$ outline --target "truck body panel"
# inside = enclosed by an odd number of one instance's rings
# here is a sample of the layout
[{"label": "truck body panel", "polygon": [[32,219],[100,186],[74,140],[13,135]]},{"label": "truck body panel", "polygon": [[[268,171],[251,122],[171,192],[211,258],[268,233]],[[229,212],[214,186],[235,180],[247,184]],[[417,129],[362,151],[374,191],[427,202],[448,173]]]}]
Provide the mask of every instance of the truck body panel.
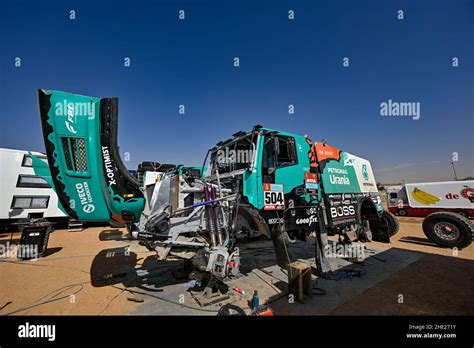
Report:
[{"label": "truck body panel", "polygon": [[121,162],[117,144],[117,133],[118,101],[114,98],[97,98],[50,90],[39,90],[39,106],[45,144],[47,154],[53,182],[60,201],[67,212],[72,218],[83,221],[117,221],[138,220],[144,205],[143,195],[138,189],[138,184]]},{"label": "truck body panel", "polygon": [[389,211],[396,214],[412,216],[423,217],[435,212],[442,211],[460,213],[474,218],[474,180],[462,181],[431,182],[423,183],[410,183],[403,186],[387,187],[387,203]]}]

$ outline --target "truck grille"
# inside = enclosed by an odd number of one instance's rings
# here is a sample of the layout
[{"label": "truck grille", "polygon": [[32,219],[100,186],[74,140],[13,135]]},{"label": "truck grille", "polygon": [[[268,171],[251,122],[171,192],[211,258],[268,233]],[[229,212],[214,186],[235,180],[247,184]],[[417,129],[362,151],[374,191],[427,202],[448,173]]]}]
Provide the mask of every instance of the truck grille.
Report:
[{"label": "truck grille", "polygon": [[87,159],[85,145],[85,140],[82,138],[63,137],[61,140],[62,142],[63,151],[66,164],[68,170],[80,173],[83,173],[87,171]]}]

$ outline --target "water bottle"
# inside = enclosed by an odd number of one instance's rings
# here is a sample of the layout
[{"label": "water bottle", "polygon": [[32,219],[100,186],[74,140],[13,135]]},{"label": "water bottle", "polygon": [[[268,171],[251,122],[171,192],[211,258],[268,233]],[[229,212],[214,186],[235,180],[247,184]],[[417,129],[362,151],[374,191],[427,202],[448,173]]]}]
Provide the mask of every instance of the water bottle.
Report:
[{"label": "water bottle", "polygon": [[259,301],[258,292],[259,291],[255,290],[252,298],[251,305],[253,310],[255,311],[259,309]]}]

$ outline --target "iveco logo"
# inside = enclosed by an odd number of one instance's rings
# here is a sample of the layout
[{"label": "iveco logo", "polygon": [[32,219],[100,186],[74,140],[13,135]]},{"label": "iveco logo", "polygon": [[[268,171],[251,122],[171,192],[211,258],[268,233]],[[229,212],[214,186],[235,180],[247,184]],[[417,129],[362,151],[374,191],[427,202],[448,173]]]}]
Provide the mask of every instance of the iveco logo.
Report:
[{"label": "iveco logo", "polygon": [[83,211],[87,213],[91,213],[95,210],[95,206],[91,204],[87,204],[83,206]]},{"label": "iveco logo", "polygon": [[71,133],[76,134],[77,132],[74,128],[73,123],[74,125],[74,108],[72,104],[68,104],[67,109],[67,119],[65,122],[66,127]]}]

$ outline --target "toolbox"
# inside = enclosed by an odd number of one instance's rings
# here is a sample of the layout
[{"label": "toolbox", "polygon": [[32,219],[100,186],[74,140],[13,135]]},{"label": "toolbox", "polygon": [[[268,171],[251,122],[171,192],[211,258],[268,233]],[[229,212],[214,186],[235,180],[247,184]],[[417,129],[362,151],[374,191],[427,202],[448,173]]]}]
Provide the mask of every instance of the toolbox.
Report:
[{"label": "toolbox", "polygon": [[49,239],[49,235],[53,230],[51,223],[45,222],[35,223],[27,225],[21,227],[21,236],[20,241],[17,252],[17,258],[25,260],[37,258],[43,256],[47,248],[48,243]]}]

